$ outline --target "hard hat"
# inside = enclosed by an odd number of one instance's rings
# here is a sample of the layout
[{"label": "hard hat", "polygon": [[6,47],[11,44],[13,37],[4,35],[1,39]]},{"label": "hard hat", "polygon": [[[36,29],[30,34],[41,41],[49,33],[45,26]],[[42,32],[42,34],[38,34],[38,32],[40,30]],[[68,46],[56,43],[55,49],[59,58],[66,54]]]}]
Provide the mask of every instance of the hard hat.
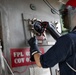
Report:
[{"label": "hard hat", "polygon": [[64,14],[68,12],[69,9],[70,11],[75,8],[76,8],[76,0],[68,0],[66,4],[62,4],[62,5],[59,11],[60,11],[61,14]]},{"label": "hard hat", "polygon": [[66,4],[66,6],[69,6],[76,7],[76,0],[69,0]]}]

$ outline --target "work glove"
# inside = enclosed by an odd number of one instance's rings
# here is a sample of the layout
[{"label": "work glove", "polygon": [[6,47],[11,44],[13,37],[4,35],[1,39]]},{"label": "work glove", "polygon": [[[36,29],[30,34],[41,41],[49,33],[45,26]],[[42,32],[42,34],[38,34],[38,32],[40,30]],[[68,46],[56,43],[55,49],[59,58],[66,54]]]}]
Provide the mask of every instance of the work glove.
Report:
[{"label": "work glove", "polygon": [[35,61],[34,58],[34,54],[36,53],[40,53],[38,46],[38,43],[36,37],[35,36],[33,37],[29,40],[28,41],[28,42],[30,46],[30,59],[31,61]]}]

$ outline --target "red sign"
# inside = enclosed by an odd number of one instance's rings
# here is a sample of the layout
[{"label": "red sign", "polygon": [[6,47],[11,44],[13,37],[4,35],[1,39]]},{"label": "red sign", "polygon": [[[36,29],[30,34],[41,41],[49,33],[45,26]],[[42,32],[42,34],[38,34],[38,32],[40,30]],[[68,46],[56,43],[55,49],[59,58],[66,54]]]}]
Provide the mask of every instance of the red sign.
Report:
[{"label": "red sign", "polygon": [[[30,50],[29,52],[30,48],[20,48],[22,49],[18,48],[20,49],[14,48],[10,50],[11,56],[12,67],[27,66],[30,65],[35,64],[35,62],[31,62],[30,59]],[[40,48],[41,53],[44,53],[44,49],[42,48]]]}]

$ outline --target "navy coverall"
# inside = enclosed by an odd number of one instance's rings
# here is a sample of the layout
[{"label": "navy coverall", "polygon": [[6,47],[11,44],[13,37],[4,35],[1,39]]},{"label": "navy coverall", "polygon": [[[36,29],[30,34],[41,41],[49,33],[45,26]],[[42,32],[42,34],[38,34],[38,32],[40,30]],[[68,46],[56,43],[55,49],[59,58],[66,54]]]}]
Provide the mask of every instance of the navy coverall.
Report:
[{"label": "navy coverall", "polygon": [[60,37],[56,42],[55,45],[54,45],[44,54],[40,56],[40,62],[43,68],[53,67],[55,64],[59,63],[60,73],[60,75],[76,75],[76,71],[75,73],[72,69],[70,69],[66,63],[67,61],[70,65],[71,66],[75,69],[76,69],[76,31],[73,31],[69,33]]}]

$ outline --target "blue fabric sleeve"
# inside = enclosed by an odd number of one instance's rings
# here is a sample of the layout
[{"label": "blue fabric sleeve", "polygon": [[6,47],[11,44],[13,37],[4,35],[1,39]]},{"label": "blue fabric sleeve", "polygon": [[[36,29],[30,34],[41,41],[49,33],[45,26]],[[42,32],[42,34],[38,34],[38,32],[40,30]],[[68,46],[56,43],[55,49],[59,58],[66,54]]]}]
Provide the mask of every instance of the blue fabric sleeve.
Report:
[{"label": "blue fabric sleeve", "polygon": [[70,51],[72,47],[72,42],[68,35],[63,35],[65,36],[61,36],[57,41],[55,44],[55,45],[52,46],[47,52],[40,56],[40,62],[43,68],[53,67],[54,65],[65,60],[66,58],[70,53]]}]

